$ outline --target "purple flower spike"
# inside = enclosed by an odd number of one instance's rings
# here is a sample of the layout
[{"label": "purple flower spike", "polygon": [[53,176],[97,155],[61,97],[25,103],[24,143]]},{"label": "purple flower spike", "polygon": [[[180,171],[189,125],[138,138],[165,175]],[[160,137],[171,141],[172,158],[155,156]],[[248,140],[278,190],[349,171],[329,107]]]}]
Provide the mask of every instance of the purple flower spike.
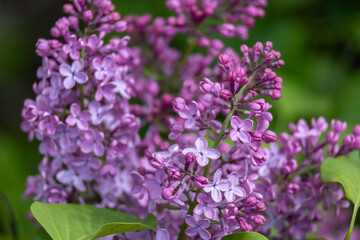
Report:
[{"label": "purple flower spike", "polygon": [[215,208],[220,204],[217,203],[205,193],[201,193],[197,196],[197,200],[199,204],[194,208],[193,212],[198,215],[200,215],[203,213],[207,218],[214,219],[216,214]]},{"label": "purple flower spike", "polygon": [[253,125],[253,121],[248,119],[244,120],[242,120],[238,117],[237,116],[233,116],[230,121],[230,123],[233,129],[231,130],[230,135],[230,139],[235,142],[235,141],[239,140],[238,139],[244,143],[248,143],[251,142],[251,137],[249,133],[246,131],[251,131]]},{"label": "purple flower spike", "polygon": [[83,60],[79,59],[79,60],[74,61],[71,66],[67,64],[61,64],[59,68],[59,71],[61,75],[65,77],[64,82],[64,86],[66,89],[70,89],[74,87],[76,82],[80,84],[82,84],[88,81],[88,76],[83,72],[81,72],[84,66]]},{"label": "purple flower spike", "polygon": [[246,192],[245,189],[239,186],[238,187],[239,181],[239,176],[236,172],[232,172],[228,177],[229,182],[231,183],[230,186],[230,187],[224,194],[225,197],[228,202],[232,202],[236,199],[235,195],[239,197],[244,197],[246,196]]},{"label": "purple flower spike", "polygon": [[91,153],[89,152],[94,152],[95,155],[99,157],[104,155],[104,150],[105,152],[104,146],[102,143],[102,142],[104,138],[104,134],[101,132],[97,132],[91,129],[85,132],[84,133],[84,143],[83,141],[80,147],[82,152],[86,154]]},{"label": "purple flower spike", "polygon": [[222,171],[220,167],[215,173],[213,178],[213,182],[205,186],[204,189],[205,192],[211,192],[211,196],[214,201],[217,202],[221,202],[222,200],[222,195],[220,191],[227,191],[230,189],[231,185],[231,184],[229,181],[225,180],[219,180],[221,179]]},{"label": "purple flower spike", "polygon": [[189,110],[187,110],[185,109],[180,111],[179,114],[180,117],[186,120],[185,123],[185,127],[189,129],[194,128],[196,124],[196,120],[198,112],[198,107],[196,102],[192,101],[193,102],[190,102],[188,106],[189,108]]},{"label": "purple flower spike", "polygon": [[70,107],[70,111],[71,115],[68,116],[66,120],[66,123],[71,126],[75,126],[75,125],[81,130],[87,130],[88,128],[88,122],[86,121],[90,120],[91,116],[90,112],[86,110],[82,111],[81,110],[79,105],[75,103],[73,103]]},{"label": "purple flower spike", "polygon": [[195,147],[197,148],[187,148],[182,151],[182,152],[185,156],[188,152],[192,152],[195,154],[198,164],[203,167],[207,165],[209,161],[209,157],[211,159],[217,159],[220,157],[220,153],[218,150],[211,148],[207,149],[208,143],[206,139],[202,137],[200,138],[198,138],[195,142]]},{"label": "purple flower spike", "polygon": [[208,240],[211,238],[211,234],[205,229],[210,227],[210,222],[208,219],[204,219],[200,220],[199,218],[200,217],[195,215],[194,217],[189,215],[188,214],[185,218],[185,221],[188,225],[188,227],[185,232],[187,236],[192,237],[194,237],[199,234],[201,238],[201,239]]}]

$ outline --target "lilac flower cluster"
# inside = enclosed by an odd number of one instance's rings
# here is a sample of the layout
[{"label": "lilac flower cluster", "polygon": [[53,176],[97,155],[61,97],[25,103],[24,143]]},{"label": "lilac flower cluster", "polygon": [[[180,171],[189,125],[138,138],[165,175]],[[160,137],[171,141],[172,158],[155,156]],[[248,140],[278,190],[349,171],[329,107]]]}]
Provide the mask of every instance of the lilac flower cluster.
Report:
[{"label": "lilac flower cluster", "polygon": [[[262,147],[262,143],[269,143],[277,141],[277,135],[268,128],[273,116],[268,111],[272,106],[263,99],[253,99],[259,94],[270,96],[275,100],[281,98],[282,80],[271,70],[284,64],[278,52],[271,50],[272,45],[269,41],[265,47],[260,43],[256,43],[253,48],[249,48],[245,45],[241,46],[243,57],[239,57],[233,52],[228,51],[220,56],[218,65],[211,76],[219,81],[214,82],[207,78],[199,83],[199,90],[193,96],[197,100],[187,101],[180,94],[173,102],[173,108],[179,117],[169,119],[170,125],[169,139],[175,141],[174,145],[162,147],[161,152],[149,147],[146,154],[148,162],[131,175],[140,183],[133,188],[135,195],[142,204],[144,199],[148,199],[147,204],[149,211],[157,215],[159,220],[170,236],[185,235],[191,238],[216,239],[238,230],[245,231],[252,231],[260,228],[265,222],[265,217],[260,213],[267,209],[263,201],[263,194],[256,190],[256,174],[249,174],[250,166],[262,166],[266,160],[266,152]],[[212,147],[207,146],[209,141],[213,142]],[[218,121],[219,117],[223,119],[223,124]],[[185,218],[185,222],[178,220]],[[183,88],[187,87],[184,82]]]},{"label": "lilac flower cluster", "polygon": [[[44,202],[92,204],[134,214],[143,217],[152,212],[158,219],[158,230],[119,234],[116,238],[133,239],[218,239],[233,232],[254,230],[269,236],[272,227],[278,230],[278,238],[304,238],[307,233],[315,230],[313,223],[321,220],[321,213],[317,207],[320,202],[326,210],[334,205],[336,210],[348,205],[339,186],[335,184],[322,184],[317,170],[327,151],[328,156],[336,157],[360,149],[360,127],[356,126],[352,134],[344,137],[342,146],[337,145],[340,136],[347,124],[334,120],[323,142],[319,142],[320,136],[328,127],[323,117],[311,122],[312,129],[302,120],[290,126],[293,135],[280,134],[281,149],[276,145],[277,135],[268,128],[272,119],[270,99],[274,101],[281,99],[282,79],[273,71],[284,65],[280,53],[274,50],[271,42],[240,46],[240,54],[224,45],[214,34],[219,33],[224,37],[246,39],[256,17],[264,17],[265,0],[240,1],[236,0],[168,0],[165,5],[177,14],[168,18],[130,15],[121,20],[110,0],[72,0],[62,7],[67,16],[59,19],[51,30],[52,40],[38,39],[36,51],[43,61],[36,74],[40,81],[34,84],[35,100],[26,99],[22,112],[22,129],[29,134],[29,140],[40,140],[39,152],[45,156],[39,166],[39,175],[29,177],[24,197]],[[180,33],[188,36],[186,50],[180,51],[170,44]],[[109,35],[113,31],[129,35],[120,37]],[[196,46],[206,49],[201,54]]]},{"label": "lilac flower cluster", "polygon": [[[280,135],[279,140],[282,146],[272,144],[267,150],[268,161],[261,167],[253,167],[253,171],[257,172],[258,176],[263,182],[256,182],[256,188],[264,193],[264,200],[267,204],[267,208],[266,213],[268,217],[269,221],[263,225],[261,232],[268,235],[271,227],[275,227],[279,233],[273,238],[286,239],[305,239],[307,233],[316,231],[316,223],[323,221],[323,214],[318,207],[320,202],[324,211],[334,206],[335,216],[339,215],[340,209],[349,207],[349,202],[343,199],[344,195],[340,185],[336,183],[324,184],[320,178],[320,165],[326,156],[335,157],[347,154],[354,150],[360,150],[360,125],[355,126],[352,134],[347,135],[343,138],[341,146],[338,144],[340,134],[345,131],[347,124],[338,120],[331,120],[331,130],[324,134],[329,126],[323,117],[311,120],[311,127],[303,120],[299,120],[298,124],[290,124],[291,135],[286,133]],[[324,140],[320,137],[325,134]]]},{"label": "lilac flower cluster", "polygon": [[[37,76],[41,81],[34,84],[34,90],[37,95],[35,100],[26,99],[22,113],[23,121],[21,126],[23,130],[29,133],[29,139],[37,138],[41,143],[39,149],[44,158],[39,167],[39,175],[28,178],[25,197],[35,196],[35,200],[56,203],[76,202],[97,204],[101,206],[113,208],[118,206],[125,193],[130,191],[130,178],[125,172],[131,171],[139,159],[131,157],[137,153],[135,147],[139,144],[140,140],[138,133],[140,126],[140,120],[132,113],[129,99],[133,94],[133,77],[129,72],[136,64],[138,56],[128,47],[129,37],[113,37],[108,42],[104,42],[104,37],[113,31],[120,33],[125,31],[127,25],[114,10],[114,5],[109,1],[86,1],[75,0],[63,6],[63,10],[69,16],[59,19],[51,30],[51,35],[55,38],[50,40],[40,39],[36,45],[36,52],[42,59],[42,66],[38,68]],[[125,164],[130,159],[134,160],[133,164]]]}]

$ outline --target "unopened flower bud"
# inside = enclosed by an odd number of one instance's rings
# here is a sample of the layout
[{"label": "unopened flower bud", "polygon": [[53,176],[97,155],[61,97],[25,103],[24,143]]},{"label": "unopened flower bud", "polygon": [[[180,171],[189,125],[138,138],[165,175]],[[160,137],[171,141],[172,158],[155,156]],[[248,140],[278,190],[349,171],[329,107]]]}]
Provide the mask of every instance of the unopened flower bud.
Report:
[{"label": "unopened flower bud", "polygon": [[333,119],[331,122],[331,126],[332,130],[336,133],[343,133],[341,132],[345,131],[346,127],[347,127],[347,123],[346,122],[342,122],[338,120]]},{"label": "unopened flower bud", "polygon": [[352,147],[355,142],[356,139],[354,135],[350,134],[351,135],[346,135],[343,139],[343,145],[347,146],[348,147]]},{"label": "unopened flower bud", "polygon": [[338,134],[333,131],[331,131],[326,134],[326,138],[325,138],[327,143],[333,144],[337,143],[337,142],[339,139],[339,134]]},{"label": "unopened flower bud", "polygon": [[157,153],[156,153],[152,155],[154,156],[150,159],[150,164],[155,168],[159,168],[163,167],[164,163],[164,158],[161,154]]},{"label": "unopened flower bud", "polygon": [[214,84],[212,84],[214,83],[207,78],[204,78],[203,81],[200,82],[199,86],[200,90],[204,93],[210,93],[212,89]]},{"label": "unopened flower bud", "polygon": [[356,136],[360,136],[360,125],[355,125],[355,127],[353,129],[353,134]]},{"label": "unopened flower bud", "polygon": [[224,216],[228,219],[235,219],[235,218],[238,213],[238,209],[235,205],[231,203],[230,205],[229,203],[224,211]]},{"label": "unopened flower bud", "polygon": [[275,134],[276,133],[270,130],[267,130],[263,135],[263,139],[264,143],[269,143],[278,141],[277,140],[277,135]]},{"label": "unopened flower bud", "polygon": [[228,79],[230,82],[234,82],[237,80],[237,76],[238,77],[236,72],[232,71],[231,70],[228,74]]},{"label": "unopened flower bud", "polygon": [[170,188],[165,188],[163,189],[161,194],[162,198],[166,200],[170,199],[173,195],[173,190],[169,187]]},{"label": "unopened flower bud", "polygon": [[181,177],[181,173],[175,168],[170,168],[168,172],[170,178],[175,180],[179,180]]},{"label": "unopened flower bud", "polygon": [[255,206],[257,203],[257,198],[253,196],[251,196],[247,198],[245,202],[244,206],[249,207]]},{"label": "unopened flower bud", "polygon": [[263,137],[261,132],[255,131],[257,132],[253,132],[252,135],[252,140],[258,142],[262,140],[262,136]]},{"label": "unopened flower bud", "polygon": [[258,202],[260,203],[257,203],[256,207],[257,211],[261,212],[266,210],[266,205],[262,202]]},{"label": "unopened flower bud", "polygon": [[221,99],[225,100],[225,101],[231,98],[231,93],[230,91],[226,89],[222,89],[220,93],[220,95]]},{"label": "unopened flower bud", "polygon": [[264,224],[266,220],[264,216],[260,215],[256,215],[253,219],[253,221],[255,225],[260,226]]},{"label": "unopened flower bud", "polygon": [[185,109],[186,105],[185,100],[183,98],[177,97],[173,102],[173,110],[177,113],[178,113],[183,110]]},{"label": "unopened flower bud", "polygon": [[253,229],[251,225],[244,221],[240,221],[240,229],[245,232],[252,231]]},{"label": "unopened flower bud", "polygon": [[295,183],[289,183],[286,187],[286,192],[290,194],[294,194],[298,192],[300,189],[299,185]]},{"label": "unopened flower bud", "polygon": [[196,157],[194,153],[192,152],[188,152],[187,154],[186,152],[185,159],[185,169],[188,169],[191,163],[193,163],[196,159]]},{"label": "unopened flower bud", "polygon": [[289,174],[296,171],[297,169],[297,165],[298,167],[296,160],[294,159],[290,159],[292,160],[288,160],[283,163],[282,170],[285,172],[283,173]]},{"label": "unopened flower bud", "polygon": [[93,14],[91,10],[87,10],[83,12],[83,18],[86,23],[89,23],[93,18]]},{"label": "unopened flower bud", "polygon": [[229,55],[225,54],[221,54],[219,57],[219,64],[224,65],[226,65],[230,60],[230,59]]},{"label": "unopened flower bud", "polygon": [[200,189],[204,188],[209,182],[207,178],[203,176],[199,176],[194,179],[194,183],[195,187],[199,188]]}]

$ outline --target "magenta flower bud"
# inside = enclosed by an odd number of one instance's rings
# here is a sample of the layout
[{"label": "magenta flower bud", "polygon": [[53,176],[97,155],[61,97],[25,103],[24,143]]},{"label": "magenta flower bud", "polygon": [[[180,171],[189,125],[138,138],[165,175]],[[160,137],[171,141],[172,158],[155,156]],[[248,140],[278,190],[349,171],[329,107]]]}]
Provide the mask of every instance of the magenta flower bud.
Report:
[{"label": "magenta flower bud", "polygon": [[237,79],[237,73],[233,71],[230,71],[228,74],[228,80],[231,82],[235,82]]},{"label": "magenta flower bud", "polygon": [[172,104],[173,104],[173,110],[177,113],[178,113],[183,110],[185,109],[186,105],[185,100],[182,98],[179,97],[175,98],[175,99]]},{"label": "magenta flower bud", "polygon": [[231,93],[230,91],[226,89],[222,89],[220,93],[220,95],[221,99],[225,100],[225,101],[231,98]]},{"label": "magenta flower bud", "polygon": [[254,46],[254,50],[260,52],[264,51],[263,50],[263,44],[260,42],[256,42]]},{"label": "magenta flower bud", "polygon": [[56,27],[52,27],[50,31],[51,35],[56,38],[58,38],[62,35],[61,34],[60,30]]},{"label": "magenta flower bud", "polygon": [[266,220],[264,216],[260,215],[256,215],[253,219],[253,221],[255,225],[260,226],[264,224]]},{"label": "magenta flower bud", "polygon": [[235,218],[238,213],[238,208],[233,204],[228,204],[225,210],[224,211],[224,215],[227,219],[232,220],[230,219],[235,219]]},{"label": "magenta flower bud", "polygon": [[181,173],[175,168],[170,168],[168,171],[169,176],[171,179],[178,180],[181,178]]},{"label": "magenta flower bud", "polygon": [[265,102],[265,100],[263,99],[258,99],[254,101],[250,104],[250,110],[254,112],[259,113],[266,111],[269,107],[270,106],[269,103]]},{"label": "magenta flower bud", "polygon": [[164,141],[160,143],[160,149],[163,151],[168,150],[169,146],[170,148],[170,143],[168,141]]},{"label": "magenta flower bud", "polygon": [[63,10],[65,14],[71,14],[75,13],[74,9],[72,4],[64,4],[63,6]]},{"label": "magenta flower bud", "polygon": [[355,125],[353,129],[353,134],[356,136],[360,136],[360,125]]},{"label": "magenta flower bud", "polygon": [[165,188],[163,189],[161,194],[162,198],[166,200],[170,199],[173,195],[173,190],[170,186],[169,188]]},{"label": "magenta flower bud", "polygon": [[211,45],[212,48],[219,51],[222,49],[223,49],[224,45],[225,44],[221,43],[223,42],[217,39],[213,39],[215,40],[212,40]]},{"label": "magenta flower bud", "polygon": [[189,164],[193,163],[196,159],[196,157],[194,153],[192,152],[188,152],[187,154],[186,152],[185,159],[186,163]]},{"label": "magenta flower bud", "polygon": [[292,160],[288,160],[283,163],[282,170],[285,172],[283,173],[289,174],[296,171],[297,169],[297,165],[298,167],[296,160],[294,159],[290,159]]},{"label": "magenta flower bud", "polygon": [[126,21],[117,21],[114,26],[114,30],[119,33],[123,32],[127,29],[127,25]]},{"label": "magenta flower bud", "polygon": [[93,14],[91,10],[87,10],[83,12],[83,20],[87,23],[89,23],[93,18]]},{"label": "magenta flower bud", "polygon": [[272,100],[277,100],[281,99],[282,95],[280,90],[275,89],[271,92],[271,96],[270,96]]},{"label": "magenta flower bud", "polygon": [[249,81],[248,78],[249,77],[243,76],[240,78],[240,83],[239,81],[240,86],[245,86],[248,82]]},{"label": "magenta flower bud", "polygon": [[360,136],[356,136],[355,142],[353,147],[355,148],[353,149],[360,150]]},{"label": "magenta flower bud", "polygon": [[166,93],[162,95],[161,99],[162,107],[167,109],[172,106],[173,98],[174,97],[170,94]]},{"label": "magenta flower bud", "polygon": [[[37,52],[40,56],[42,56],[49,51],[50,48],[49,43],[47,40],[43,39],[39,39],[36,44]],[[41,53],[43,54],[39,54],[39,52]]]},{"label": "magenta flower bud", "polygon": [[256,205],[257,203],[257,198],[253,196],[251,196],[247,198],[245,202],[244,206],[248,207],[252,207]]},{"label": "magenta flower bud", "polygon": [[284,201],[282,201],[277,205],[276,209],[279,214],[286,214],[288,212],[288,208]]},{"label": "magenta flower bud", "polygon": [[258,148],[252,155],[251,159],[251,163],[255,166],[261,166],[266,160],[266,153],[264,149],[260,148]]},{"label": "magenta flower bud", "polygon": [[346,127],[347,127],[347,123],[346,122],[342,122],[338,120],[333,119],[331,122],[331,126],[332,130],[336,133],[343,133],[341,132],[345,131]]},{"label": "magenta flower bud", "polygon": [[256,207],[257,211],[262,212],[266,210],[266,205],[262,202],[258,202],[260,203],[257,203]]},{"label": "magenta flower bud", "polygon": [[164,158],[161,154],[157,153],[154,153],[151,159],[150,160],[150,164],[155,168],[159,168],[163,167],[164,163]]},{"label": "magenta flower bud", "polygon": [[147,172],[145,167],[141,166],[138,168],[138,172],[142,175],[145,175],[146,173]]},{"label": "magenta flower bud", "polygon": [[257,132],[253,132],[252,135],[252,139],[253,141],[257,141],[257,142],[261,141],[263,137],[261,132],[255,131]]},{"label": "magenta flower bud", "polygon": [[212,89],[214,84],[213,83],[212,81],[207,78],[204,78],[204,81],[201,81],[199,85],[200,90],[204,93],[210,93]]},{"label": "magenta flower bud", "polygon": [[325,138],[327,143],[333,144],[337,143],[337,142],[339,139],[339,134],[338,134],[333,131],[331,131],[327,133],[326,138]]},{"label": "magenta flower bud", "polygon": [[298,192],[300,189],[299,185],[295,183],[289,183],[286,187],[286,192],[290,194],[294,194]]},{"label": "magenta flower bud", "polygon": [[248,28],[246,26],[240,25],[238,26],[237,26],[235,31],[236,37],[242,40],[246,40],[248,37]]},{"label": "magenta flower bud", "polygon": [[199,176],[194,179],[194,183],[195,187],[201,189],[205,187],[209,182],[207,178],[203,176]]},{"label": "magenta flower bud", "polygon": [[240,229],[245,232],[252,231],[253,229],[251,225],[244,221],[240,221]]},{"label": "magenta flower bud", "polygon": [[263,135],[263,141],[266,143],[276,142],[277,141],[277,137],[276,133],[270,130],[267,130]]},{"label": "magenta flower bud", "polygon": [[235,31],[236,29],[234,25],[229,23],[225,23],[220,26],[219,27],[219,33],[223,36],[229,38],[233,37],[235,35]]},{"label": "magenta flower bud", "polygon": [[209,47],[210,45],[211,44],[209,39],[205,37],[201,36],[200,36],[198,40],[198,42],[199,46],[204,47]]},{"label": "magenta flower bud", "polygon": [[248,46],[244,44],[243,43],[240,47],[240,50],[243,54],[248,52]]},{"label": "magenta flower bud", "polygon": [[350,147],[352,147],[355,142],[356,139],[355,136],[350,134],[351,135],[346,135],[343,139],[343,145]]},{"label": "magenta flower bud", "polygon": [[219,64],[224,65],[226,65],[230,60],[230,59],[229,55],[225,54],[221,54],[219,57]]}]

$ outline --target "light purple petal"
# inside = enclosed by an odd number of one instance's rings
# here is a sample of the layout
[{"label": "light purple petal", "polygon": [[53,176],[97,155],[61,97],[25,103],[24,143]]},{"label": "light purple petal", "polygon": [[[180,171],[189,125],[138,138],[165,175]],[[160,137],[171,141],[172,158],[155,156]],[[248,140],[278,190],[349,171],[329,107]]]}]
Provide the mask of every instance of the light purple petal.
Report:
[{"label": "light purple petal", "polygon": [[201,137],[202,138],[198,138],[195,142],[195,146],[198,151],[201,152],[207,148],[208,144],[207,140],[205,138]]},{"label": "light purple petal", "polygon": [[81,109],[79,105],[75,103],[73,103],[70,107],[70,112],[72,115],[79,116]]},{"label": "light purple petal", "polygon": [[193,217],[189,215],[188,214],[185,218],[185,222],[189,225],[188,226],[194,227],[197,226],[197,223]]},{"label": "light purple petal", "polygon": [[209,227],[210,225],[210,221],[207,219],[203,219],[198,222],[198,226],[205,229]]},{"label": "light purple petal", "polygon": [[74,87],[75,85],[75,78],[74,80],[73,76],[69,76],[70,77],[66,77],[64,80],[64,85],[65,89],[70,89]]},{"label": "light purple petal", "polygon": [[217,189],[215,187],[211,192],[211,196],[214,201],[217,202],[221,202],[222,198],[221,192]]},{"label": "light purple petal", "polygon": [[203,167],[207,165],[209,161],[210,160],[206,157],[199,154],[196,156],[197,163],[201,166]]},{"label": "light purple petal", "polygon": [[63,76],[67,77],[72,76],[72,74],[71,67],[69,65],[65,64],[61,64],[59,68],[59,73]]},{"label": "light purple petal", "polygon": [[222,171],[220,167],[215,173],[213,178],[213,182],[216,183],[218,183],[220,180],[222,173]]},{"label": "light purple petal", "polygon": [[230,120],[230,123],[233,128],[236,129],[240,127],[241,127],[241,120],[240,118],[236,116],[232,116]]},{"label": "light purple petal", "polygon": [[94,149],[94,151],[95,155],[99,157],[104,155],[104,146],[102,144],[98,143],[99,144],[95,144]]},{"label": "light purple petal", "polygon": [[235,199],[235,195],[233,191],[231,190],[226,192],[225,193],[224,195],[226,199],[228,202],[233,202]]},{"label": "light purple petal", "polygon": [[88,123],[84,120],[78,120],[77,123],[77,127],[81,130],[87,130],[88,128]]},{"label": "light purple petal", "polygon": [[87,154],[93,151],[93,143],[89,141],[86,141],[82,143],[80,147],[81,147],[81,150],[82,152]]},{"label": "light purple petal", "polygon": [[194,152],[192,153],[196,154],[198,153],[197,149],[193,148],[187,148],[185,149],[181,152],[185,155],[189,152]]},{"label": "light purple petal", "polygon": [[192,237],[196,236],[198,233],[198,227],[188,227],[185,232],[187,236]]},{"label": "light purple petal", "polygon": [[188,105],[189,109],[191,113],[191,115],[195,115],[197,113],[198,107],[196,103],[197,102],[191,101]]},{"label": "light purple petal", "polygon": [[201,215],[204,211],[204,206],[202,204],[198,204],[194,209],[193,212],[198,215]]},{"label": "light purple petal", "polygon": [[103,80],[105,77],[105,73],[103,71],[99,70],[97,70],[94,75],[96,79],[101,80]]},{"label": "light purple petal", "polygon": [[82,191],[86,191],[86,188],[84,184],[82,179],[78,177],[75,177],[73,183],[73,184],[78,190]]},{"label": "light purple petal", "polygon": [[226,191],[230,189],[231,185],[231,183],[227,180],[221,180],[221,182],[220,180],[216,186],[217,189],[221,191]]},{"label": "light purple petal", "polygon": [[169,240],[170,238],[170,236],[169,232],[165,229],[158,229],[156,233],[156,240]]},{"label": "light purple petal", "polygon": [[195,127],[196,123],[196,122],[195,118],[188,118],[185,122],[185,124],[184,124],[186,128],[190,129]]},{"label": "light purple petal", "polygon": [[199,228],[199,233],[200,237],[204,240],[209,240],[211,238],[211,234],[203,228]]},{"label": "light purple petal", "polygon": [[206,150],[205,149],[204,154],[205,156],[211,159],[218,159],[220,156],[220,152],[218,150],[211,148]]},{"label": "light purple petal", "polygon": [[204,207],[204,214],[207,218],[212,219],[215,217],[215,212],[214,208],[210,207]]},{"label": "light purple petal", "polygon": [[249,133],[247,132],[240,131],[238,136],[240,140],[244,143],[248,143],[251,142],[251,137]]},{"label": "light purple petal", "polygon": [[76,124],[77,120],[74,116],[70,115],[66,118],[66,123],[71,126],[74,126]]},{"label": "light purple petal", "polygon": [[82,60],[80,59],[75,61],[72,63],[71,69],[73,73],[75,73],[80,72],[83,67],[84,64]]},{"label": "light purple petal", "polygon": [[58,172],[56,176],[57,179],[62,183],[67,184],[71,182],[72,182],[73,178],[74,178],[75,174],[72,170],[63,170],[59,172]]},{"label": "light purple petal", "polygon": [[232,186],[233,186],[237,185],[239,180],[239,176],[238,173],[234,172],[232,172],[229,176],[228,174],[228,179],[230,182]]},{"label": "light purple petal", "polygon": [[91,113],[89,111],[85,110],[83,111],[79,114],[79,115],[81,119],[86,120],[90,120],[91,118]]},{"label": "light purple petal", "polygon": [[249,131],[251,130],[253,125],[253,121],[249,119],[245,119],[242,123],[242,130]]},{"label": "light purple petal", "polygon": [[242,188],[242,187],[236,186],[238,187],[233,188],[233,191],[237,196],[242,197],[246,196],[246,193],[245,189]]},{"label": "light purple petal", "polygon": [[81,72],[77,73],[74,77],[74,78],[76,81],[77,82],[80,84],[82,84],[86,82],[87,82],[88,78],[88,77],[84,72]]},{"label": "light purple petal", "polygon": [[206,184],[208,185],[204,186],[203,190],[206,192],[208,192],[212,191],[213,187],[213,186],[212,182],[211,184]]},{"label": "light purple petal", "polygon": [[192,118],[193,116],[191,112],[187,110],[182,110],[179,112],[179,116],[184,119]]},{"label": "light purple petal", "polygon": [[236,129],[232,129],[230,132],[229,136],[232,141],[234,142],[238,140],[238,131]]}]

